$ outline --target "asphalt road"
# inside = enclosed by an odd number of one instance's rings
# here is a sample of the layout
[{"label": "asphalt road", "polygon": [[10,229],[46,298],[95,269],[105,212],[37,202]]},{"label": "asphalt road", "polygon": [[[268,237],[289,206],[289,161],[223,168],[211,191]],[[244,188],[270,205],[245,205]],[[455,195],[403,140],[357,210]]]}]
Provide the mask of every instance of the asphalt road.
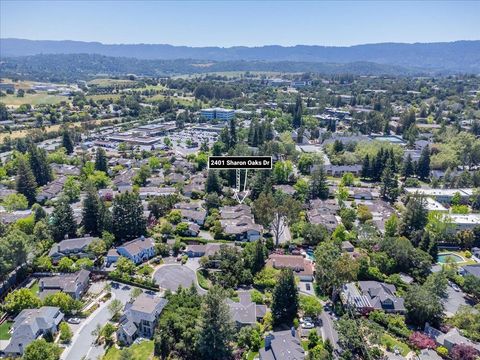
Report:
[{"label": "asphalt road", "polygon": [[198,290],[201,294],[205,293],[205,290],[201,289],[198,285],[196,277],[196,273],[192,269],[185,265],[175,264],[169,264],[162,266],[154,273],[153,277],[155,281],[161,288],[176,291],[180,285],[184,288],[190,287],[192,283],[196,285]]},{"label": "asphalt road", "polygon": [[108,306],[113,299],[119,299],[124,305],[130,298],[131,287],[121,284],[119,288],[112,288],[112,296],[110,300],[101,304],[99,308],[88,318],[81,323],[79,329],[75,332],[70,345],[63,352],[61,356],[61,360],[95,360],[102,357],[106,351],[103,347],[94,345],[95,337],[92,333],[96,328],[98,324],[102,326],[106,324],[110,319],[111,315],[108,309]]},{"label": "asphalt road", "polygon": [[328,312],[324,311],[321,312],[320,318],[322,322],[321,333],[322,331],[322,335],[324,342],[327,338],[336,350],[338,347],[338,334],[334,326],[334,323],[332,317]]},{"label": "asphalt road", "polygon": [[448,298],[444,300],[443,304],[444,306],[444,310],[445,314],[449,317],[453,316],[458,310],[461,305],[474,305],[469,303],[464,294],[461,290],[457,292],[449,285],[447,287]]}]

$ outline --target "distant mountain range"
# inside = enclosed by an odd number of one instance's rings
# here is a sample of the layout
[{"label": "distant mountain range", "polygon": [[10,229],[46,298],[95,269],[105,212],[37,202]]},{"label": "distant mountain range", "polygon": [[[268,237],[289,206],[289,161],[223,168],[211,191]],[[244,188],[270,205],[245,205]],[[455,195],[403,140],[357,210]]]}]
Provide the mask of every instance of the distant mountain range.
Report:
[{"label": "distant mountain range", "polygon": [[406,44],[402,43],[386,43],[359,45],[346,47],[314,46],[299,45],[291,47],[276,46],[244,47],[239,46],[227,48],[215,47],[193,47],[158,44],[104,44],[97,42],[34,40],[33,40],[6,38],[0,40],[0,58],[45,54],[96,54],[115,57],[127,57],[139,59],[160,60],[189,59],[221,61],[254,61],[277,62],[306,62],[343,64],[358,62],[365,62],[392,65],[429,71],[466,72],[480,72],[480,40],[474,41],[466,41]]}]

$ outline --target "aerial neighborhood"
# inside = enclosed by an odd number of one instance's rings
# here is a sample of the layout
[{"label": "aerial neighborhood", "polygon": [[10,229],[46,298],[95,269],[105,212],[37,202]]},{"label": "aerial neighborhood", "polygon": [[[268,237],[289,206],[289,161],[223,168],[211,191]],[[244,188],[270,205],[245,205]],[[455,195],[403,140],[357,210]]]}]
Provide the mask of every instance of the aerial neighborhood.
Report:
[{"label": "aerial neighborhood", "polygon": [[[294,62],[235,62],[238,71],[216,70],[221,62],[198,60],[148,60],[83,53],[74,55],[68,53],[0,56],[0,358],[42,360],[118,359],[207,360],[249,359],[272,360],[390,359],[395,360],[480,360],[480,75],[455,72],[441,73],[360,63],[335,69]],[[215,168],[209,160],[213,157],[266,157],[271,160],[271,169]]]}]

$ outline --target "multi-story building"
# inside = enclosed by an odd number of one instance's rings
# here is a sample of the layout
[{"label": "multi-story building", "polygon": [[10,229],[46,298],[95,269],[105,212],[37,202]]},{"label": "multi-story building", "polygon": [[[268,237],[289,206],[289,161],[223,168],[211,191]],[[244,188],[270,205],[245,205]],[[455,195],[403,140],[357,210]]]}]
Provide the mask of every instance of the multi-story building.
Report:
[{"label": "multi-story building", "polygon": [[212,108],[202,109],[201,112],[201,117],[205,118],[209,120],[215,120],[213,119],[228,121],[234,118],[235,114],[234,110],[222,108],[216,107],[218,108]]}]

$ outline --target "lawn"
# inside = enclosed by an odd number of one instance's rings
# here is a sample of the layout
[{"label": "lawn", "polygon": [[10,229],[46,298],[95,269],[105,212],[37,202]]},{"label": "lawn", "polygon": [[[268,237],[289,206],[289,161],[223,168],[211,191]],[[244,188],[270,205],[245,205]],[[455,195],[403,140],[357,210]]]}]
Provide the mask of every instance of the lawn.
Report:
[{"label": "lawn", "polygon": [[210,280],[207,279],[202,270],[198,270],[196,273],[197,275],[197,279],[200,287],[201,287],[206,290],[207,290],[210,288],[211,284]]},{"label": "lawn", "polygon": [[40,282],[36,281],[35,282],[30,289],[33,293],[35,296],[39,291],[39,283]]},{"label": "lawn", "polygon": [[[151,339],[150,341],[144,341],[138,344],[135,344],[129,347],[132,350],[133,360],[141,360],[154,359],[153,353],[154,351],[154,343]],[[113,346],[108,349],[108,350],[102,360],[116,360],[120,359],[121,350]]]},{"label": "lawn", "polygon": [[10,338],[10,336],[9,331],[12,325],[12,322],[4,321],[0,326],[0,340],[9,340]]},{"label": "lawn", "polygon": [[381,342],[385,347],[391,351],[395,348],[397,348],[400,352],[402,356],[406,356],[410,351],[410,348],[404,343],[400,341],[386,333],[382,335]]}]

